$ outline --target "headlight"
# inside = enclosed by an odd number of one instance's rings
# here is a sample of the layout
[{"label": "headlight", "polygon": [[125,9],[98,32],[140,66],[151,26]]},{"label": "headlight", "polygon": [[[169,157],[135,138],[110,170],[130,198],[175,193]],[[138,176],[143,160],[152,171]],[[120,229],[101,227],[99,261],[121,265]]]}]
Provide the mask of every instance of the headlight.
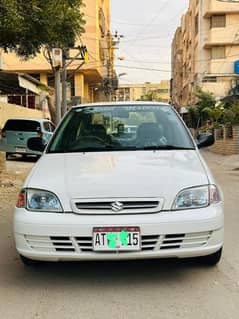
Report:
[{"label": "headlight", "polygon": [[219,192],[216,186],[214,185],[205,185],[207,186],[203,186],[186,189],[181,191],[177,196],[172,208],[174,210],[192,209],[206,207],[210,204],[215,204],[220,202],[221,200]]},{"label": "headlight", "polygon": [[27,189],[25,190],[26,194],[26,209],[33,211],[57,212],[63,212],[63,210],[59,200],[56,195],[48,191],[33,189]]}]

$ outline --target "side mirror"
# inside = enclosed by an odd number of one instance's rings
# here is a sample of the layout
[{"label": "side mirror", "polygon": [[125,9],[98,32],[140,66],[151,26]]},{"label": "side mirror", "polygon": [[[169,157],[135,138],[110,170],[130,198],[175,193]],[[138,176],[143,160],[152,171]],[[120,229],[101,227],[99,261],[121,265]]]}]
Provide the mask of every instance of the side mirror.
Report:
[{"label": "side mirror", "polygon": [[197,145],[199,149],[204,147],[208,147],[214,144],[215,141],[214,136],[213,134],[209,133],[200,133],[199,135],[198,133],[197,140]]},{"label": "side mirror", "polygon": [[35,137],[28,139],[27,143],[27,147],[31,150],[33,151],[37,151],[42,153],[44,150],[46,146],[46,145],[43,140],[42,138],[38,137]]}]

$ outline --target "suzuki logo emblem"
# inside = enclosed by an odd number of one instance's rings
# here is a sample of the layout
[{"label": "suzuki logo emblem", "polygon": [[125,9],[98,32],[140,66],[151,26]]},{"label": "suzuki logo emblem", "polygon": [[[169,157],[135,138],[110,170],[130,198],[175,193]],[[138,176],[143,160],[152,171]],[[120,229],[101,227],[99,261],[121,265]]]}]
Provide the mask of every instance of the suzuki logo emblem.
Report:
[{"label": "suzuki logo emblem", "polygon": [[111,206],[111,207],[114,212],[118,212],[122,210],[123,210],[124,206],[121,202],[115,201],[117,202],[112,203]]}]

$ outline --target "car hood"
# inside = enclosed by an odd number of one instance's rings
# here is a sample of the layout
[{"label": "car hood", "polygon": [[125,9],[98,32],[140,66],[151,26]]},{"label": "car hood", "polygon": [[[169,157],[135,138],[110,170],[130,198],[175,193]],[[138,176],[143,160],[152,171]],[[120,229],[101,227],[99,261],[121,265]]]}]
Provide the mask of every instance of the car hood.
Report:
[{"label": "car hood", "polygon": [[205,168],[197,152],[193,150],[177,150],[173,151],[138,151],[132,152],[90,153],[44,154],[33,170],[26,183],[26,187],[46,189],[57,194],[66,207],[69,205],[69,201],[73,199],[102,198],[147,198],[151,197],[164,198],[165,203],[164,208],[169,208],[177,195],[182,189],[198,185],[203,185],[208,184],[208,180]]}]

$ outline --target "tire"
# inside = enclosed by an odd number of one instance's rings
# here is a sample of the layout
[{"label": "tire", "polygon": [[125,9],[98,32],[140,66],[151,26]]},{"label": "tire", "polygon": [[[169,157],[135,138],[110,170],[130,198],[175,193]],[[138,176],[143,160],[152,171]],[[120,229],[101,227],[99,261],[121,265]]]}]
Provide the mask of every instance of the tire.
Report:
[{"label": "tire", "polygon": [[6,152],[6,160],[8,160],[8,158],[11,154],[12,153]]},{"label": "tire", "polygon": [[42,261],[34,260],[30,259],[24,256],[20,255],[20,258],[22,262],[25,266],[35,266],[40,264],[41,262]]},{"label": "tire", "polygon": [[200,257],[200,260],[202,264],[210,266],[214,266],[218,264],[221,258],[222,254],[222,247],[221,249],[214,253],[210,255]]}]

